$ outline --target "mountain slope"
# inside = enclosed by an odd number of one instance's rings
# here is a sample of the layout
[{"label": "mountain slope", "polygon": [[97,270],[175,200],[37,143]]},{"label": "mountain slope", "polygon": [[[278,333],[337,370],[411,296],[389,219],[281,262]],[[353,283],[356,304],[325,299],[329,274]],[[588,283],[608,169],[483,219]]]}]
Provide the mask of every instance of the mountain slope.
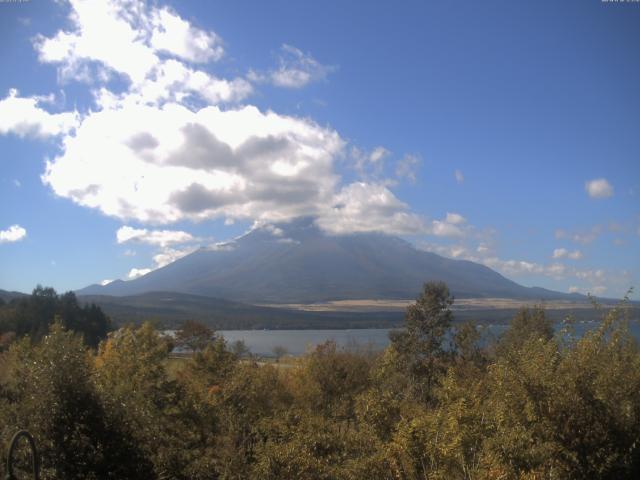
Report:
[{"label": "mountain slope", "polygon": [[131,281],[117,281],[105,286],[93,285],[79,291],[78,294],[132,295],[153,291],[172,291],[219,298],[250,303],[304,303],[331,300],[372,298],[385,299],[404,299],[416,297],[425,281],[441,280],[447,283],[456,297],[489,297],[537,299],[580,298],[574,296],[537,288],[523,287],[485,266],[467,261],[448,259],[432,253],[418,250],[402,239],[382,234],[360,234],[333,236],[324,233],[308,220],[267,228],[258,228],[231,243],[216,249],[201,249],[149,274]]}]

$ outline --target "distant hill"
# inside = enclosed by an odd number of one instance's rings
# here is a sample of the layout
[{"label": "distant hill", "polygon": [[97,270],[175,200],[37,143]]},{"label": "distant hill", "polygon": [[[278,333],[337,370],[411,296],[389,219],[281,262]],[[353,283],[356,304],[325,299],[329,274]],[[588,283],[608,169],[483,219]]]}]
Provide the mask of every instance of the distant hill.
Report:
[{"label": "distant hill", "polygon": [[27,296],[27,294],[19,292],[13,291],[7,291],[0,289],[0,297],[4,302],[8,302],[16,298],[19,298]]},{"label": "distant hill", "polygon": [[116,281],[104,286],[92,285],[78,291],[79,295],[104,295],[123,296],[155,291],[179,292],[249,303],[303,303],[350,299],[411,299],[418,295],[424,282],[431,280],[445,281],[455,296],[461,298],[494,297],[539,300],[585,298],[579,295],[521,286],[489,268],[469,261],[451,259],[417,249],[402,239],[388,235],[371,233],[334,236],[322,232],[311,220],[305,219],[276,227],[258,228],[232,242],[214,249],[201,249],[164,267],[131,281]]},{"label": "distant hill", "polygon": [[[380,311],[329,311],[315,312],[250,305],[207,297],[171,292],[150,292],[132,296],[78,296],[79,301],[85,303],[96,303],[116,324],[137,323],[148,320],[157,322],[163,328],[176,328],[186,320],[196,320],[207,324],[216,329],[334,329],[357,328],[397,328],[404,324],[404,309]],[[454,320],[459,322],[466,321],[497,324],[510,322],[518,308],[508,308],[481,306],[458,306],[454,305]],[[546,310],[549,317],[556,321],[560,321],[570,314],[578,321],[599,319],[600,313],[591,308],[586,308],[581,302],[560,308],[552,304]],[[640,306],[632,305],[631,318],[635,321],[640,320]]]},{"label": "distant hill", "polygon": [[83,295],[78,297],[81,302],[98,304],[117,324],[138,323],[149,320],[158,322],[168,328],[176,327],[186,320],[196,320],[207,324],[217,329],[262,329],[355,328],[396,327],[401,325],[404,315],[403,311],[389,312],[329,312],[319,313],[255,306],[207,297],[171,292],[150,292],[138,295],[117,297],[98,295]]}]

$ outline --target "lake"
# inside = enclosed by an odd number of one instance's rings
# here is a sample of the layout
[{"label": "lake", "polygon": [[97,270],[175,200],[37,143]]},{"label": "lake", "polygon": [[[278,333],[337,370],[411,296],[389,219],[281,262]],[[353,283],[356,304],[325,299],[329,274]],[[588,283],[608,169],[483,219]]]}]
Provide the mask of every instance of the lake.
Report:
[{"label": "lake", "polygon": [[[253,354],[260,356],[272,356],[275,347],[284,347],[290,355],[301,355],[318,345],[329,340],[335,341],[338,346],[343,347],[356,346],[378,350],[384,349],[389,343],[388,333],[391,329],[357,329],[337,330],[222,330],[217,332],[230,344],[241,339]],[[577,322],[574,327],[577,335],[581,335],[597,326],[598,322]],[[487,338],[497,337],[506,329],[507,325],[488,325],[486,334]],[[635,338],[640,341],[640,323],[631,323],[630,329]]]}]

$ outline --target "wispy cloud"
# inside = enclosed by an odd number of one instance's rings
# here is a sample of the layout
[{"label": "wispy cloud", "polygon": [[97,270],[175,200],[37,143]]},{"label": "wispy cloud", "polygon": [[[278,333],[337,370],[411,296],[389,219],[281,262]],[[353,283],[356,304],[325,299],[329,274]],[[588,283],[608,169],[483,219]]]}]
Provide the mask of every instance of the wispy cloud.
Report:
[{"label": "wispy cloud", "polygon": [[324,80],[328,74],[336,70],[336,66],[324,65],[319,62],[310,54],[306,53],[295,47],[287,44],[283,44],[278,54],[278,67],[272,70],[262,73],[252,70],[250,71],[248,76],[249,80],[259,83],[268,82],[276,86],[288,88],[301,88],[310,83]]},{"label": "wispy cloud", "polygon": [[604,229],[602,225],[596,225],[592,227],[584,230],[578,230],[572,231],[564,229],[557,229],[555,232],[555,239],[565,239],[570,240],[574,242],[584,244],[584,245],[592,243],[595,240],[602,234]]},{"label": "wispy cloud", "polygon": [[564,248],[558,248],[553,251],[552,258],[555,259],[566,258],[574,260],[578,260],[583,258],[583,253],[579,250],[570,251]]}]

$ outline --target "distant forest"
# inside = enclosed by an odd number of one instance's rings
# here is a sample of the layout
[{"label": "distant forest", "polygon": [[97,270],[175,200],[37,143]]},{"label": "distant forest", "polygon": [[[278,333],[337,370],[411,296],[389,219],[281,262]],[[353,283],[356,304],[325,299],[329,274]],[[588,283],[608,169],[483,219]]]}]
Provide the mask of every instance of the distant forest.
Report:
[{"label": "distant forest", "polygon": [[[98,306],[79,306],[72,293],[59,296],[47,288],[0,308],[2,329],[15,335],[4,342],[0,358],[0,420],[4,450],[11,435],[21,427],[32,432],[40,451],[43,479],[315,479],[640,479],[640,348],[627,329],[625,302],[600,314],[600,326],[580,337],[573,335],[571,321],[558,333],[544,310],[536,307],[518,310],[506,332],[492,344],[483,346],[479,329],[474,323],[453,323],[452,298],[444,283],[427,283],[417,301],[406,310],[404,329],[392,332],[388,349],[381,352],[338,347],[330,341],[304,356],[281,363],[260,363],[243,349],[229,346],[206,326],[188,321],[174,341],[161,336],[149,323],[112,330]],[[195,350],[190,358],[176,358],[170,354],[176,340]],[[39,314],[49,319],[44,325],[31,321]],[[33,319],[23,325],[19,319]]]}]

